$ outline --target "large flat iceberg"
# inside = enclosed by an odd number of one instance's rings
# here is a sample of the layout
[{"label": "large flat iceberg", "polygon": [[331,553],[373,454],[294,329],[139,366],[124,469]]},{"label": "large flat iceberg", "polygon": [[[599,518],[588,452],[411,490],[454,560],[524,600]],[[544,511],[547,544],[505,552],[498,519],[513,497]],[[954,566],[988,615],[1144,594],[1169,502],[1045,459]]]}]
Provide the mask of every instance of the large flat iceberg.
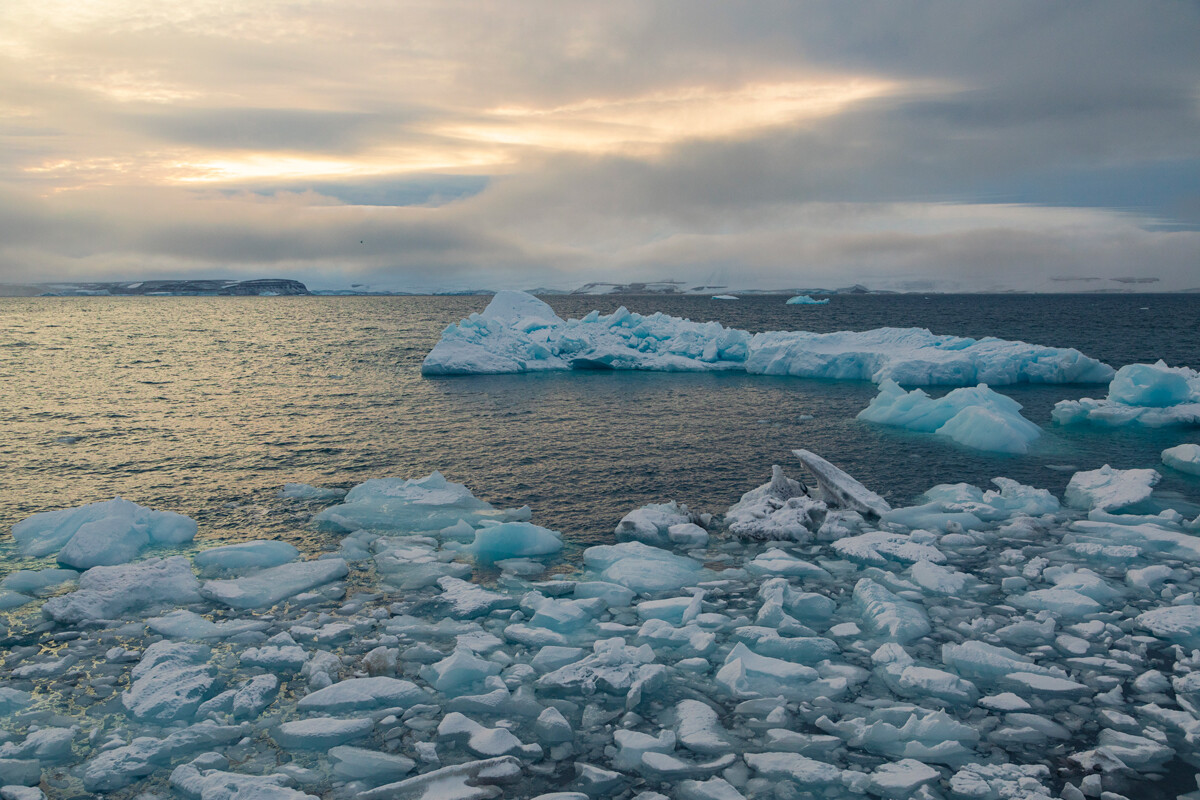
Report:
[{"label": "large flat iceberg", "polygon": [[500,291],[484,311],[447,327],[421,366],[425,375],[486,374],[583,369],[674,371],[732,370],[758,374],[881,382],[889,378],[906,385],[952,385],[1042,383],[1106,382],[1114,375],[1112,368],[1073,349],[1055,348],[993,338],[975,339],[934,334],[925,329],[882,328],[868,331],[819,334],[800,331],[752,334],[711,322],[702,323],[661,314],[640,315],[623,308],[605,316],[593,311],[581,319],[563,320],[548,305],[525,292]]},{"label": "large flat iceberg", "polygon": [[889,379],[882,382],[878,393],[867,408],[858,414],[859,419],[915,431],[944,435],[965,446],[988,451],[1021,454],[1026,453],[1031,442],[1040,436],[1040,428],[1020,414],[1021,405],[1012,399],[993,391],[983,384],[953,390],[941,398],[932,398],[921,389],[906,392],[895,382]]},{"label": "large flat iceberg", "polygon": [[1119,369],[1110,383],[1107,397],[1102,399],[1084,398],[1076,401],[1066,400],[1058,402],[1052,412],[1052,418],[1056,423],[1067,425],[1086,423],[1108,427],[1136,426],[1161,427],[1176,425],[1200,425],[1200,373],[1187,367],[1171,368],[1161,360],[1153,364],[1130,364]]}]

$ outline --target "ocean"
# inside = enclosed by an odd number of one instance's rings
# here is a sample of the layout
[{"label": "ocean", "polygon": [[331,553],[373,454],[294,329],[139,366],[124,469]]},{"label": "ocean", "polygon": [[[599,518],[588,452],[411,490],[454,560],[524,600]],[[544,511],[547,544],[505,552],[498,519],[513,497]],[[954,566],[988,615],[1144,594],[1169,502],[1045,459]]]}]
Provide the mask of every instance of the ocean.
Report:
[{"label": "ocean", "polygon": [[[283,537],[312,552],[332,545],[305,527],[305,512],[274,496],[285,481],[346,488],[375,476],[421,477],[436,469],[499,507],[531,506],[536,523],[561,531],[573,548],[609,541],[620,517],[640,505],[674,499],[696,510],[718,513],[770,476],[772,463],[800,473],[790,450],[801,447],[820,453],[895,504],[908,503],[934,484],[964,481],[986,487],[993,476],[1004,476],[1060,494],[1074,469],[1158,467],[1161,449],[1200,437],[1194,429],[1119,431],[1054,426],[1048,416],[1056,400],[1104,395],[1104,385],[1001,386],[1045,432],[1026,456],[978,453],[937,438],[861,423],[854,418],[876,393],[873,384],[733,374],[669,374],[618,372],[422,378],[419,365],[445,326],[486,307],[487,296],[458,297],[302,297],[2,298],[0,310],[0,530],[9,549],[8,527],[30,514],[119,496],[199,520],[198,543]],[[1200,303],[1188,295],[918,295],[835,295],[827,306],[786,306],[782,296],[747,296],[735,302],[691,296],[552,296],[544,298],[564,318],[624,306],[747,329],[826,331],[915,326],[946,334],[999,337],[1078,349],[1115,366],[1162,358],[1172,365],[1200,365]],[[1166,469],[1157,495],[1186,510],[1200,500],[1200,480]]]}]

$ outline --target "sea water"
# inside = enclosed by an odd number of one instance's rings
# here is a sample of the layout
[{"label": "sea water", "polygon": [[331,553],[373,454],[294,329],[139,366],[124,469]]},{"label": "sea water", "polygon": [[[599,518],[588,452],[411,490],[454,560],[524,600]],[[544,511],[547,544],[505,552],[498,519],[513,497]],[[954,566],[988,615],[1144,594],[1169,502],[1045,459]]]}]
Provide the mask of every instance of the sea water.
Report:
[{"label": "sea water", "polygon": [[[0,532],[30,514],[119,496],[199,520],[199,539],[239,540],[284,535],[305,546],[292,506],[274,497],[285,481],[346,488],[373,476],[419,477],[437,469],[499,507],[530,505],[539,523],[561,531],[576,546],[607,542],[620,516],[645,503],[673,499],[703,511],[721,512],[801,447],[820,453],[896,504],[905,504],[934,484],[963,481],[983,486],[999,475],[1061,494],[1074,468],[1158,466],[1160,450],[1198,437],[1187,429],[1113,431],[1051,425],[1049,412],[1057,400],[1104,396],[1104,385],[995,387],[1024,405],[1024,415],[1046,431],[1025,456],[994,455],[854,419],[877,392],[873,384],[734,374],[670,374],[615,372],[422,378],[419,365],[445,326],[487,306],[487,296],[458,297],[132,298],[3,298],[0,307]],[[1162,358],[1172,365],[1200,365],[1200,303],[1185,295],[916,295],[835,295],[827,306],[787,306],[786,297],[749,295],[734,303],[689,296],[550,296],[545,298],[563,318],[625,306],[745,329],[827,331],[917,326],[943,334],[989,336],[1078,349],[1113,366]],[[1200,480],[1167,469],[1157,494],[1190,503],[1200,499]]]}]

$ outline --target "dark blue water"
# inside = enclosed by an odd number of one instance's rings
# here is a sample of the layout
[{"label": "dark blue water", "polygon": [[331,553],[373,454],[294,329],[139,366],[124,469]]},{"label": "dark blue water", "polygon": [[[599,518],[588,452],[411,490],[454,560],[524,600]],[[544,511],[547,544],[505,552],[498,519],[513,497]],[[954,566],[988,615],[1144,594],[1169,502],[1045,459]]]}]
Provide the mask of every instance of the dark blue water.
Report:
[{"label": "dark blue water", "polygon": [[[295,534],[298,509],[272,498],[284,481],[346,487],[375,476],[421,476],[437,468],[498,506],[532,505],[537,522],[562,530],[578,543],[606,541],[620,516],[640,504],[673,499],[717,513],[769,476],[772,463],[794,464],[789,450],[805,446],[831,459],[894,502],[906,502],[935,483],[965,481],[982,485],[998,474],[1061,492],[1071,472],[1050,467],[1157,466],[1162,448],[1200,438],[1197,430],[1114,432],[1050,427],[1049,412],[1056,400],[1105,394],[1104,386],[1003,387],[1046,432],[1028,456],[978,454],[936,438],[858,423],[854,418],[876,393],[872,384],[725,374],[582,373],[426,379],[418,367],[446,325],[486,306],[487,297],[212,298],[0,298],[0,533],[28,514],[119,496],[198,518],[203,539]],[[627,307],[719,322],[755,331],[777,329],[833,330],[915,325],[948,334],[1001,337],[1076,348],[1114,365],[1158,359],[1200,367],[1200,305],[1192,295],[835,296],[829,306],[786,306],[778,295],[723,303],[703,297],[546,297],[563,317]],[[1200,481],[1169,472],[1161,488],[1169,496],[1200,500]]]}]

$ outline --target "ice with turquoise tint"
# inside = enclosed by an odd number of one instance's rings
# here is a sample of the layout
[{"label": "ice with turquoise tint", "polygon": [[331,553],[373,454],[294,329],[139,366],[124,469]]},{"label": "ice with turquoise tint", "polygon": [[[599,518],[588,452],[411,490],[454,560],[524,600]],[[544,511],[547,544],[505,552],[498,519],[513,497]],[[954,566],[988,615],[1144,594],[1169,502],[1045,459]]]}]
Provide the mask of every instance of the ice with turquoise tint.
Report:
[{"label": "ice with turquoise tint", "polygon": [[1186,443],[1164,450],[1161,455],[1163,463],[1179,471],[1193,475],[1200,475],[1200,444]]},{"label": "ice with turquoise tint", "polygon": [[594,311],[580,319],[563,320],[543,301],[523,292],[502,291],[480,312],[448,327],[421,365],[425,375],[488,374],[580,369],[680,371],[734,370],[757,374],[881,382],[889,378],[903,384],[966,386],[978,384],[1107,382],[1114,374],[1108,366],[1073,349],[1048,347],[993,338],[975,339],[934,334],[921,328],[883,328],[861,332],[809,333],[804,331],[752,333],[711,322],[696,322],[663,314],[640,315],[623,308],[605,316]]},{"label": "ice with turquoise tint", "polygon": [[686,798],[710,800],[867,797],[959,800],[1153,796],[1156,788],[1200,770],[1195,740],[1200,718],[1200,521],[1172,508],[1155,470],[1090,465],[1073,475],[1064,497],[1001,477],[989,489],[962,483],[933,486],[913,505],[892,505],[837,466],[838,456],[797,449],[722,514],[665,501],[630,510],[604,543],[584,549],[579,563],[564,557],[562,536],[527,519],[529,511],[501,512],[441,476],[367,481],[341,497],[292,490],[287,508],[334,503],[296,526],[307,552],[280,541],[253,541],[207,547],[164,543],[138,560],[76,572],[30,558],[0,584],[14,603],[4,621],[7,643],[0,684],[0,797],[83,796],[291,800]]},{"label": "ice with turquoise tint", "polygon": [[945,436],[965,446],[986,451],[1020,454],[1027,452],[1030,444],[1041,435],[1040,428],[1019,414],[1022,406],[1014,400],[998,393],[983,384],[973,387],[956,389],[939,398],[932,398],[920,388],[907,392],[894,381],[885,379],[880,385],[878,394],[858,416],[861,420],[922,432]]},{"label": "ice with turquoise tint", "polygon": [[1187,367],[1170,367],[1160,360],[1154,364],[1130,364],[1119,369],[1109,384],[1108,397],[1101,399],[1084,398],[1076,401],[1066,400],[1058,402],[1052,412],[1053,421],[1063,425],[1084,424],[1111,427],[1135,426],[1162,427],[1177,425],[1200,425],[1200,373]]},{"label": "ice with turquoise tint", "polygon": [[799,295],[789,298],[786,302],[787,305],[821,305],[830,303],[829,298],[815,299],[808,295]]}]

